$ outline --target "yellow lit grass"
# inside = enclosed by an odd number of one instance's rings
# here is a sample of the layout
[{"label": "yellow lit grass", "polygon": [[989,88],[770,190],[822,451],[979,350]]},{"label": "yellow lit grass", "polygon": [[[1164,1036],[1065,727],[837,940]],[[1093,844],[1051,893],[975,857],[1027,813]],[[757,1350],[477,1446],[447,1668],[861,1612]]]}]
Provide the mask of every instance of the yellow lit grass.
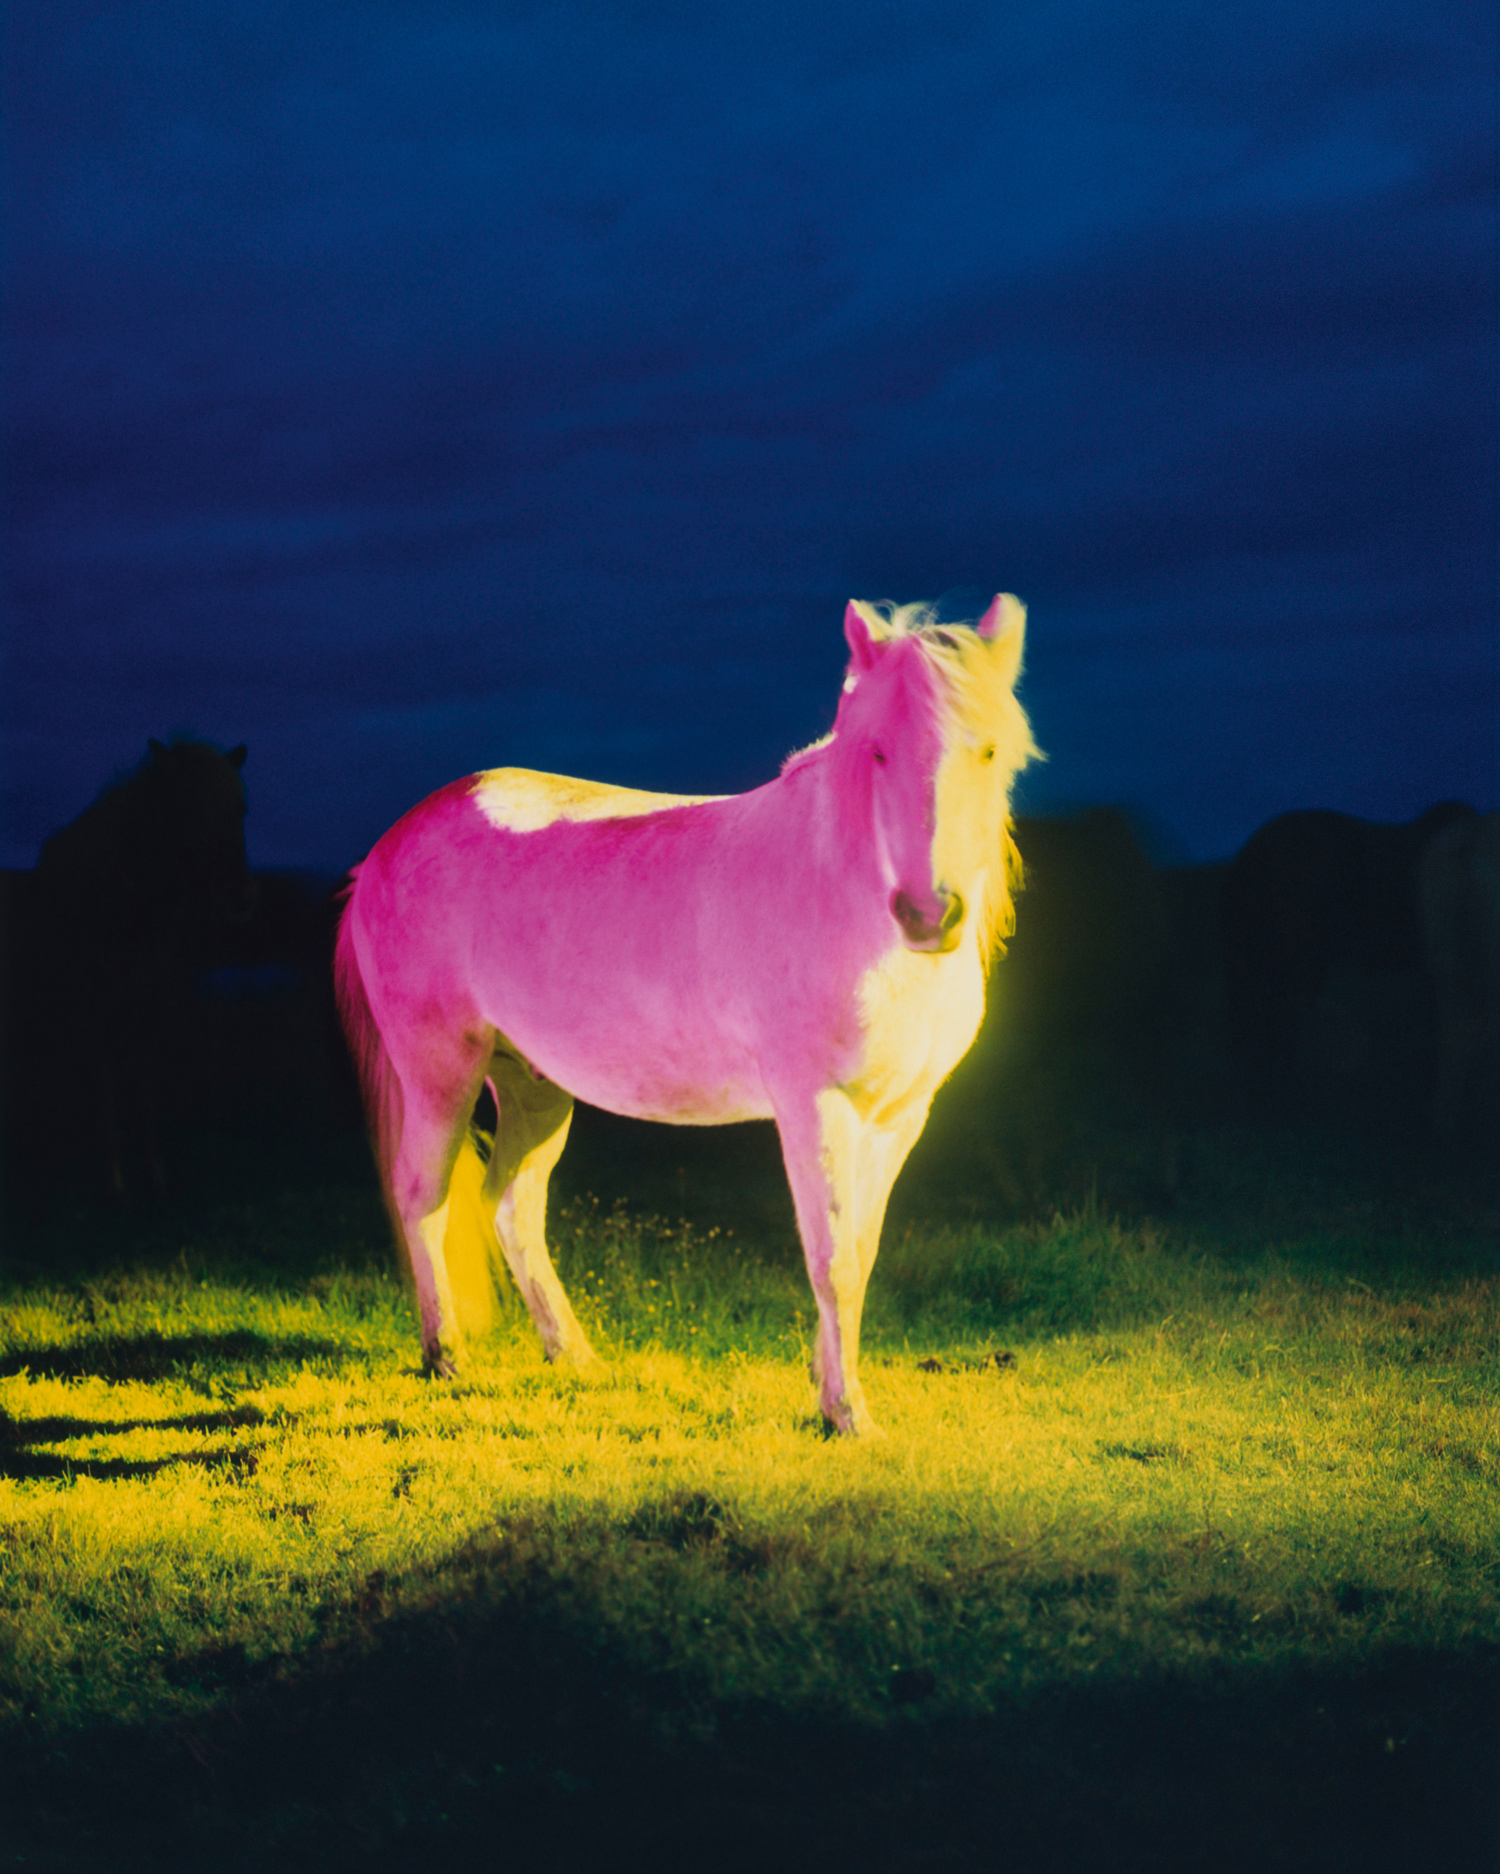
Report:
[{"label": "yellow lit grass", "polygon": [[[386,1276],[355,1271],[282,1291],[181,1269],[127,1273],[74,1291],[18,1291],[0,1314],[0,1718],[55,1725],[200,1708],[245,1674],[292,1672],[330,1644],[375,1645],[388,1621],[437,1606],[529,1595],[632,1672],[667,1674],[693,1709],[748,1702],[877,1718],[899,1706],[982,1711],[1019,1686],[1220,1659],[1354,1658],[1390,1643],[1454,1646],[1500,1638],[1495,1501],[1500,1472],[1500,1310],[1493,1281],[1318,1280],[1271,1256],[1237,1264],[1090,1216],[1012,1232],[910,1232],[892,1244],[872,1298],[867,1388],[888,1438],[858,1445],[821,1437],[804,1373],[809,1309],[792,1258],[755,1257],[714,1236],[582,1207],[559,1221],[560,1259],[609,1374],[589,1382],[546,1368],[516,1307],[501,1299],[457,1383],[421,1380],[400,1289]],[[1003,1346],[1016,1364],[979,1363]]]}]

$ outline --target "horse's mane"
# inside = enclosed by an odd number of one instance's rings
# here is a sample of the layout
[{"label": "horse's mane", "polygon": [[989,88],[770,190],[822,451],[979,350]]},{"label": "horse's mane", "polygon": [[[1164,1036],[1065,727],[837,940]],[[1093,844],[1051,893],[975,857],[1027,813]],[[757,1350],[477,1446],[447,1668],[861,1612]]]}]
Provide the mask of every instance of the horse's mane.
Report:
[{"label": "horse's mane", "polygon": [[1014,932],[1016,921],[1014,898],[1025,882],[1022,857],[1013,834],[1013,817],[1008,810],[1002,829],[1002,862],[997,874],[992,875],[980,914],[981,953],[987,966],[1004,956],[1009,938]]},{"label": "horse's mane", "polygon": [[[938,678],[940,705],[950,731],[994,738],[997,758],[1012,775],[1042,753],[1033,741],[1029,721],[1011,686],[989,658],[976,655],[979,643],[972,621],[957,623],[941,620],[932,604],[855,601],[856,608],[877,639],[913,639]],[[1001,863],[989,872],[984,902],[978,909],[982,953],[988,963],[1004,953],[1006,940],[1015,928],[1014,896],[1024,882],[1021,857],[1013,836],[1011,815],[1008,810],[1001,831]]]}]

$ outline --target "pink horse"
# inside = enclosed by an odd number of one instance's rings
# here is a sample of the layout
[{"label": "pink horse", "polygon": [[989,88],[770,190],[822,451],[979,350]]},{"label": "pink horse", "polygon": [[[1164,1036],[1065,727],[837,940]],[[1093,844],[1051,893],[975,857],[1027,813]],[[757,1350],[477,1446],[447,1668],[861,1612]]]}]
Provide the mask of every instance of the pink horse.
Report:
[{"label": "pink horse", "polygon": [[1014,850],[1009,837],[1009,784],[1036,749],[1015,692],[1026,614],[1015,597],[1000,594],[974,627],[939,625],[926,608],[849,604],[844,625],[851,658],[832,733],[786,761],[777,779],[738,797],[674,797],[508,768],[455,781],[409,811],[358,868],[340,930],[335,971],[343,1020],[360,1072],[384,1194],[414,1282],[426,1369],[451,1375],[461,1338],[444,1248],[456,1168],[479,1091],[488,1084],[499,1120],[482,1188],[482,1209],[552,1361],[589,1365],[596,1359],[552,1267],[544,1235],[546,1185],[566,1141],[575,1096],[620,1115],[695,1125],[775,1118],[819,1317],[813,1376],[822,1413],[842,1433],[875,1431],[857,1375],[859,1322],[889,1194],[941,1084],[969,1048],[983,1015],[988,959],[1010,926]]}]

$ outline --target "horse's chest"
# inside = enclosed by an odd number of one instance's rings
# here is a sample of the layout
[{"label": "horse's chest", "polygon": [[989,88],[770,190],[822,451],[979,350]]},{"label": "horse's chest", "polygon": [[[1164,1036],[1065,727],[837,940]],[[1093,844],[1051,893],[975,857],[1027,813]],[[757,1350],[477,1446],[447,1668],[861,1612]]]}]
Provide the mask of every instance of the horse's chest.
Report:
[{"label": "horse's chest", "polygon": [[845,1090],[871,1115],[929,1098],[967,1052],[978,1030],[984,1009],[984,975],[977,952],[968,945],[946,956],[919,955],[901,948],[869,971],[859,989],[864,1040],[857,1068]]}]

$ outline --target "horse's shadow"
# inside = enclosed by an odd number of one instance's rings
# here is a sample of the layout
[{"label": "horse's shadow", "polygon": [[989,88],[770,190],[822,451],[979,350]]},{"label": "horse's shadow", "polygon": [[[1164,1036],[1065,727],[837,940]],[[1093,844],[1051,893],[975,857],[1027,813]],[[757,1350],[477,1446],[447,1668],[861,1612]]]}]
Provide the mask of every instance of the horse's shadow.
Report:
[{"label": "horse's shadow", "polygon": [[[200,1433],[230,1432],[263,1423],[266,1415],[253,1404],[159,1419],[92,1419],[53,1415],[22,1419],[0,1410],[0,1478],[18,1481],[90,1479],[111,1480],[146,1479],[181,1465],[246,1473],[255,1470],[255,1450],[242,1443],[228,1443],[145,1459],[74,1457],[36,1448],[91,1437],[106,1437],[146,1429]],[[354,1356],[337,1342],[305,1336],[275,1338],[237,1330],[229,1333],[174,1336],[151,1334],[19,1350],[0,1357],[0,1378],[25,1374],[53,1379],[93,1378],[113,1382],[152,1382],[183,1373],[203,1361],[263,1368],[321,1362],[338,1364]]]},{"label": "horse's shadow", "polygon": [[[90,1438],[113,1437],[141,1430],[188,1432],[200,1434],[241,1430],[266,1423],[266,1414],[253,1404],[229,1409],[156,1418],[95,1419],[58,1415],[18,1418],[0,1409],[0,1479],[15,1481],[69,1481],[80,1476],[100,1480],[144,1480],[179,1465],[252,1474],[259,1462],[254,1447],[241,1442],[176,1452],[149,1459],[74,1457],[36,1448]],[[7,1373],[42,1363],[47,1349],[24,1361],[17,1355],[3,1363]],[[76,1354],[79,1349],[51,1350]]]},{"label": "horse's shadow", "polygon": [[[0,1437],[0,1478],[12,1481],[46,1481],[69,1482],[81,1476],[100,1481],[147,1480],[165,1470],[184,1465],[209,1470],[230,1471],[240,1475],[252,1474],[258,1463],[256,1452],[243,1446],[231,1445],[187,1451],[147,1460],[66,1457],[33,1449],[22,1437],[13,1444]],[[90,1428],[86,1426],[76,1436],[87,1436]]]},{"label": "horse's shadow", "polygon": [[359,1356],[356,1351],[332,1340],[303,1336],[274,1337],[243,1330],[215,1334],[110,1336],[78,1343],[15,1350],[0,1356],[0,1379],[21,1375],[70,1380],[90,1378],[114,1382],[153,1382],[179,1375],[205,1361],[251,1367],[302,1365],[314,1360],[340,1364]]}]

